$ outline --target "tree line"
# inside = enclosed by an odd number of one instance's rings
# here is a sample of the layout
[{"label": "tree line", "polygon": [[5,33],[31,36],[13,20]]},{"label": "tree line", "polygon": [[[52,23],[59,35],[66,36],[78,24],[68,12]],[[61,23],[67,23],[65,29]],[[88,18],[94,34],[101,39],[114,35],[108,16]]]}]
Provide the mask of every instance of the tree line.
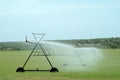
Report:
[{"label": "tree line", "polygon": [[[53,40],[54,42],[58,42],[71,45],[78,48],[83,47],[93,47],[106,49],[105,48],[115,49],[119,49],[120,47],[120,38],[119,37],[115,38],[113,37],[111,38],[104,38],[90,39],[80,39],[66,40]],[[35,46],[33,44],[29,44],[24,42],[0,42],[0,48],[1,52],[3,50],[29,50],[33,48]]]},{"label": "tree line", "polygon": [[111,37],[113,38],[104,38],[90,39],[80,39],[74,40],[76,39],[70,40],[54,40],[57,42],[61,42],[66,44],[70,44],[74,46],[79,48],[80,47],[91,47],[104,48],[108,48],[115,49],[120,48],[120,38],[119,37],[117,38]]}]

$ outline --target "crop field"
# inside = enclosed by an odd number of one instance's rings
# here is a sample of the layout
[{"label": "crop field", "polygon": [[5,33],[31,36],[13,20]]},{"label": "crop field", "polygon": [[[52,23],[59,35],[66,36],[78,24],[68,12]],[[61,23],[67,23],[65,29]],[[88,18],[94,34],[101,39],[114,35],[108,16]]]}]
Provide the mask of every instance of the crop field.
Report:
[{"label": "crop field", "polygon": [[[24,63],[30,52],[31,51],[0,51],[0,80],[120,80],[120,49],[101,49],[102,56],[103,56],[99,62],[91,66],[90,65],[90,70],[66,70],[62,69],[63,68],[58,66],[62,65],[63,64],[59,61],[62,60],[62,56],[49,56],[50,59],[54,66],[58,67],[60,70],[59,69],[59,73],[41,72],[18,72],[17,74],[16,70],[18,67],[23,66]],[[36,69],[38,67],[40,69],[49,69],[50,67],[47,62],[44,56],[32,56],[32,57],[29,62],[26,66],[25,68],[30,69]]]}]

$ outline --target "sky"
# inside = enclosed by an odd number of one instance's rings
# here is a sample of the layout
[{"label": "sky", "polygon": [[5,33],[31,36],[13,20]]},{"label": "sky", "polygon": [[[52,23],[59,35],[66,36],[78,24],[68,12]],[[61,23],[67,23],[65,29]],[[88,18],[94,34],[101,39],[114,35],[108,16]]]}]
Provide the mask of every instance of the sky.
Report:
[{"label": "sky", "polygon": [[24,41],[24,38],[27,36],[31,38],[32,38],[32,32],[39,33],[46,33],[45,39],[49,40],[64,39],[84,39],[103,38],[116,37],[120,37],[120,0],[0,0],[0,42],[7,41]]}]

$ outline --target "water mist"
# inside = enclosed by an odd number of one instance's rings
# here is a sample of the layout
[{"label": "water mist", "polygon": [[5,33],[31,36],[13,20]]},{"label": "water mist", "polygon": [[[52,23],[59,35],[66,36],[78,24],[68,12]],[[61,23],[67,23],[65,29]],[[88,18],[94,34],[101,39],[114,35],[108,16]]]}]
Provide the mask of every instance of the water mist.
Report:
[{"label": "water mist", "polygon": [[77,70],[89,70],[94,69],[90,67],[92,67],[98,63],[101,59],[102,58],[102,54],[99,49],[91,47],[88,47],[76,48],[70,45],[62,44],[64,43],[52,42],[48,41],[44,41],[42,42],[41,43],[41,44],[45,50],[47,55],[51,55],[49,57],[53,64],[59,68],[61,70],[66,70],[70,71]]}]

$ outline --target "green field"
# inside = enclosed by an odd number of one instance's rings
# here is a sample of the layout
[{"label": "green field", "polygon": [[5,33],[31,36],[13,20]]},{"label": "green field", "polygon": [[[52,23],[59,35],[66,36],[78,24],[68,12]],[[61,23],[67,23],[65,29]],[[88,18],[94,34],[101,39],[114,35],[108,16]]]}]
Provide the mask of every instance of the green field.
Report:
[{"label": "green field", "polygon": [[[28,72],[20,73],[16,73],[16,68],[22,66],[28,56],[30,51],[0,51],[0,80],[120,80],[120,49],[102,49],[101,52],[102,52],[104,57],[103,57],[101,61],[95,65],[93,66],[97,69],[89,71],[66,71],[62,70],[58,73],[42,72]],[[36,57],[33,57],[30,62],[26,67],[27,68],[36,68],[36,66],[41,68],[42,69],[49,69],[50,66],[46,66],[49,64],[45,61],[44,57],[41,57],[39,61],[38,59],[40,58]],[[50,59],[52,58],[51,56]],[[53,60],[52,62],[54,62]]]}]

